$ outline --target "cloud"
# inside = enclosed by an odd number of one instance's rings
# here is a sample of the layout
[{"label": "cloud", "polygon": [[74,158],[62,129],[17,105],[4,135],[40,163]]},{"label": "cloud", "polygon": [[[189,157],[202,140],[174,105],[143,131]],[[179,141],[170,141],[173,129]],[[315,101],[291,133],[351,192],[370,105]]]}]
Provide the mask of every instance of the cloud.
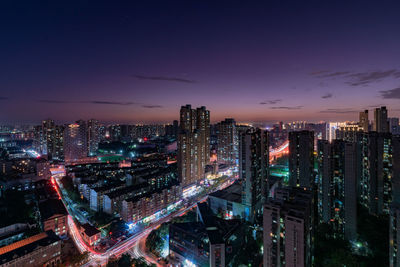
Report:
[{"label": "cloud", "polygon": [[366,86],[371,83],[380,81],[387,78],[397,79],[400,78],[400,70],[396,69],[391,69],[387,70],[380,70],[374,71],[358,72],[348,71],[324,72],[315,72],[310,74],[318,78],[330,78],[341,77],[345,79],[345,83],[351,86]]},{"label": "cloud", "polygon": [[323,99],[333,98],[331,97],[333,97],[332,93],[328,93],[320,97]]},{"label": "cloud", "polygon": [[132,76],[140,80],[147,80],[164,81],[180,82],[185,83],[196,83],[196,81],[188,79],[174,77],[156,76],[148,76],[138,75],[134,75]]},{"label": "cloud", "polygon": [[77,104],[87,104],[106,105],[118,105],[123,106],[136,105],[141,103],[132,102],[128,102],[110,101],[95,100],[91,101],[72,101],[58,100],[44,99],[42,100],[38,100],[39,103],[59,104],[72,104],[70,103]]},{"label": "cloud", "polygon": [[45,99],[41,99],[43,100],[39,100],[36,102],[43,103],[58,104],[63,104],[70,103],[72,102],[61,100],[55,100]]},{"label": "cloud", "polygon": [[323,110],[318,113],[332,113],[339,114],[356,113],[360,111],[358,110],[354,110],[350,108],[332,108],[324,110]]},{"label": "cloud", "polygon": [[318,71],[314,71],[308,74],[312,75],[310,76],[316,76],[326,73],[331,72],[328,70],[316,70]]},{"label": "cloud", "polygon": [[369,105],[366,107],[370,108],[374,108],[384,106],[387,104],[376,104],[374,105]]},{"label": "cloud", "polygon": [[391,69],[391,70],[380,71],[364,72],[355,73],[348,75],[348,77],[351,80],[346,83],[352,86],[367,85],[370,83],[380,81],[386,78],[400,78],[400,71],[395,69]]},{"label": "cloud", "polygon": [[6,97],[0,96],[0,100],[6,100],[10,98]]},{"label": "cloud", "polygon": [[400,99],[400,87],[396,88],[390,90],[386,90],[380,91],[381,95],[382,98],[387,99]]},{"label": "cloud", "polygon": [[131,102],[125,102],[109,101],[90,101],[86,102],[83,103],[87,103],[93,104],[106,105],[118,105],[125,106],[138,104],[139,103]]},{"label": "cloud", "polygon": [[270,109],[283,110],[298,110],[303,108],[303,106],[291,106],[293,107],[285,106],[282,106],[278,107],[270,107]]},{"label": "cloud", "polygon": [[153,109],[156,108],[161,108],[164,106],[158,105],[142,105],[143,108]]},{"label": "cloud", "polygon": [[282,102],[282,99],[277,99],[273,100],[268,100],[258,103],[261,105],[278,104],[276,103]]},{"label": "cloud", "polygon": [[349,71],[339,71],[335,72],[331,72],[327,74],[317,76],[320,78],[328,78],[340,76],[342,76],[352,73]]}]

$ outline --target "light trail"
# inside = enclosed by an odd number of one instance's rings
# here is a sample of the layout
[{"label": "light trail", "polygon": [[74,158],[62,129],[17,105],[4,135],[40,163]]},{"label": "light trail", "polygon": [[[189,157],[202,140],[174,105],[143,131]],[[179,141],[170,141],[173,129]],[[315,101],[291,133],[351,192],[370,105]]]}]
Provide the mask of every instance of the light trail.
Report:
[{"label": "light trail", "polygon": [[288,154],[289,152],[289,142],[287,139],[282,145],[275,149],[270,150],[269,154],[270,160],[270,162],[276,159]]},{"label": "light trail", "polygon": [[[89,256],[90,260],[82,266],[103,266],[107,264],[109,258],[112,256],[118,257],[125,253],[129,252],[133,248],[139,244],[139,242],[144,242],[151,231],[157,228],[162,224],[172,219],[172,218],[181,216],[187,213],[191,209],[197,206],[197,203],[206,201],[208,196],[207,195],[187,207],[184,207],[161,218],[151,224],[145,230],[130,237],[125,240],[118,243],[104,252],[97,252],[85,243],[75,222],[72,216],[68,214],[68,225],[70,234],[80,253],[87,252],[91,253]],[[64,200],[63,195],[60,189],[60,185],[58,179],[54,179],[54,176],[58,177],[62,176],[57,174],[52,177],[52,181],[54,181],[54,186],[67,211],[71,214],[71,210]],[[153,260],[152,255],[148,255],[143,251],[140,250],[140,248],[136,248],[135,255],[139,255],[139,257],[144,257],[147,262],[154,263],[158,266],[163,266]],[[216,190],[220,190],[232,185],[235,179],[229,179],[219,186]]]}]

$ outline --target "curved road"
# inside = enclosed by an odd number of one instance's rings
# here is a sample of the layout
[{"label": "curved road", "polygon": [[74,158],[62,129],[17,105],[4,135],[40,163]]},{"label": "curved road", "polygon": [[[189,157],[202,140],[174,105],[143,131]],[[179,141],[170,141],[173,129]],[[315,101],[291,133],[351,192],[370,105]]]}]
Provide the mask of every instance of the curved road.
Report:
[{"label": "curved road", "polygon": [[[69,232],[76,245],[76,246],[81,253],[85,252],[89,252],[89,261],[81,266],[105,266],[107,263],[109,258],[113,256],[118,257],[124,253],[129,253],[133,256],[143,257],[148,263],[154,263],[158,266],[162,266],[161,264],[157,263],[152,254],[148,255],[145,251],[145,242],[146,238],[150,232],[158,227],[163,223],[168,221],[173,218],[184,214],[189,210],[198,205],[197,202],[203,202],[208,198],[205,196],[191,204],[162,218],[151,224],[145,230],[130,237],[125,240],[118,243],[105,252],[101,253],[94,250],[84,242],[74,221],[71,215],[68,216]],[[215,190],[220,190],[227,187],[233,183],[235,179],[229,179],[222,184]],[[55,187],[68,212],[70,212],[69,207],[65,202],[60,191],[60,187],[55,185]],[[58,185],[58,179],[55,179]]]}]

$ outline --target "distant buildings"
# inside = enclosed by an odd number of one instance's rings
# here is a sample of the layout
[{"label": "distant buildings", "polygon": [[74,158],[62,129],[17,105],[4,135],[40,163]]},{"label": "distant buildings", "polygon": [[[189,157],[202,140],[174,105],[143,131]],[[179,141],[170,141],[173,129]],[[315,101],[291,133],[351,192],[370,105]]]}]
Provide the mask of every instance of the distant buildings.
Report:
[{"label": "distant buildings", "polygon": [[309,131],[297,131],[295,132],[290,132],[289,135],[289,185],[294,187],[298,187],[311,188],[314,182],[314,136],[313,132]]},{"label": "distant buildings", "polygon": [[176,120],[174,120],[172,124],[169,124],[165,126],[165,135],[169,137],[175,138],[175,140],[178,136],[179,130],[179,122]]},{"label": "distant buildings", "polygon": [[375,131],[379,133],[385,133],[389,132],[388,114],[387,110],[385,106],[380,107],[382,108],[375,108],[374,113],[374,118],[373,131]]},{"label": "distant buildings", "polygon": [[87,138],[86,125],[85,121],[80,120],[73,124],[70,124],[66,126],[64,134],[64,153],[65,161],[71,162],[87,157],[88,153]]},{"label": "distant buildings", "polygon": [[259,129],[250,129],[241,135],[239,139],[239,178],[241,179],[243,186],[242,203],[252,208],[250,216],[251,220],[257,217],[258,214],[261,214],[262,204],[268,196],[269,154],[269,132]]},{"label": "distant buildings", "polygon": [[345,237],[353,241],[357,236],[357,155],[356,144],[339,140],[335,140],[331,143],[325,140],[319,140],[318,145],[318,205],[321,221],[330,224],[336,235],[340,237]]},{"label": "distant buildings", "polygon": [[313,209],[313,197],[311,192],[302,188],[281,188],[276,190],[276,194],[274,199],[269,199],[264,206],[263,215],[263,245],[264,250],[263,267],[293,266],[300,267],[312,266],[313,252],[313,236],[314,232]]},{"label": "distant buildings", "polygon": [[360,129],[364,132],[368,132],[369,130],[369,117],[368,110],[364,110],[364,111],[359,113],[359,125]]},{"label": "distant buildings", "polygon": [[390,118],[388,119],[389,123],[389,129],[392,134],[396,135],[400,134],[400,131],[399,118]]},{"label": "distant buildings", "polygon": [[210,113],[204,106],[196,109],[192,109],[191,105],[181,106],[180,115],[180,131],[178,139],[178,176],[182,186],[187,187],[197,184],[201,180],[205,178],[205,167],[210,160]]},{"label": "distant buildings", "polygon": [[238,136],[236,128],[236,123],[234,119],[229,118],[224,120],[217,124],[218,132],[217,136],[217,140],[218,145],[217,154],[218,162],[223,164],[236,165],[238,158]]},{"label": "distant buildings", "polygon": [[94,119],[90,119],[87,123],[87,137],[88,151],[90,156],[96,155],[99,143],[101,138],[100,133],[100,125],[98,121]]},{"label": "distant buildings", "polygon": [[356,123],[346,122],[346,123],[339,125],[337,129],[336,130],[335,139],[337,139],[351,142],[355,142],[357,133],[364,130],[358,125],[360,124]]},{"label": "distant buildings", "polygon": [[64,160],[63,145],[64,126],[59,125],[55,125],[54,121],[50,119],[43,121],[41,129],[42,133],[38,135],[43,139],[40,142],[42,143],[43,149],[44,154],[46,154],[50,160]]}]

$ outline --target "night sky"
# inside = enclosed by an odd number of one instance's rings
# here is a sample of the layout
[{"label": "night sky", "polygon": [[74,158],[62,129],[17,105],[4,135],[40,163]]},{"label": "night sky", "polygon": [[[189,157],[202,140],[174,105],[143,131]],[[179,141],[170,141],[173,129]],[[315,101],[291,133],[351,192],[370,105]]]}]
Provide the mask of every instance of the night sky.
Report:
[{"label": "night sky", "polygon": [[400,1],[270,1],[264,3],[253,1],[138,1],[131,3],[88,1],[65,2],[57,1],[42,2],[38,1],[1,1],[0,9],[0,122],[32,123],[50,117],[61,122],[92,118],[107,122],[167,122],[178,118],[180,106],[188,103],[197,106],[205,105],[211,112],[212,122],[233,116],[237,121],[262,121],[267,122],[301,120],[358,120],[358,111],[382,105],[389,106],[389,116],[400,116]]}]

